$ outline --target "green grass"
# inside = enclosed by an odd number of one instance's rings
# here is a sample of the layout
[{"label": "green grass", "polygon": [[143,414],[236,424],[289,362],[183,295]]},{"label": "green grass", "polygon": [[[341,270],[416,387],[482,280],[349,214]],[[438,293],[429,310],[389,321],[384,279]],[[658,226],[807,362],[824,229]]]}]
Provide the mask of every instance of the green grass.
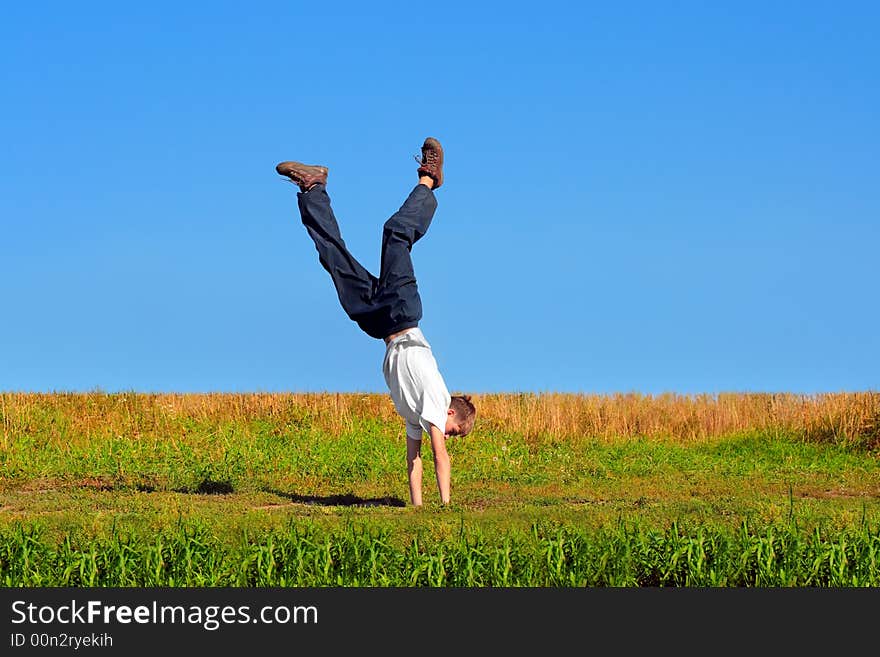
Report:
[{"label": "green grass", "polygon": [[286,527],[255,535],[245,532],[233,541],[220,541],[201,524],[183,523],[150,537],[130,535],[121,531],[79,542],[67,536],[57,545],[43,539],[39,530],[16,524],[0,533],[0,575],[4,586],[458,586],[875,586],[880,585],[880,529],[862,525],[846,530],[801,532],[796,525],[753,528],[744,523],[737,531],[697,526],[684,529],[675,523],[665,531],[621,524],[593,531],[535,522],[528,532],[516,531],[495,535],[472,529],[444,539],[419,535],[400,545],[391,530],[364,522],[327,531],[310,522],[292,521]]},{"label": "green grass", "polygon": [[398,421],[352,416],[340,432],[329,431],[308,414],[220,421],[184,416],[152,425],[140,416],[134,432],[81,420],[52,407],[34,406],[0,450],[0,581],[6,586],[710,586],[876,586],[880,517],[880,463],[875,453],[856,443],[814,443],[794,433],[755,431],[705,439],[560,437],[507,433],[496,427],[448,442],[452,460],[453,504],[438,505],[429,447],[425,446],[425,507],[408,506],[403,429]]}]

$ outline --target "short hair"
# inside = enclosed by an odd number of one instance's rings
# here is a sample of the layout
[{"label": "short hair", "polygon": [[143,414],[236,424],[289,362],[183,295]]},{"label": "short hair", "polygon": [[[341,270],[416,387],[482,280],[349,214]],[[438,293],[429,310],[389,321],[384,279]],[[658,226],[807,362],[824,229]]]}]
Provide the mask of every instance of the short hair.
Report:
[{"label": "short hair", "polygon": [[470,395],[452,395],[451,400],[450,407],[455,411],[459,426],[460,431],[459,436],[467,436],[472,430],[474,425],[476,414],[476,410]]}]

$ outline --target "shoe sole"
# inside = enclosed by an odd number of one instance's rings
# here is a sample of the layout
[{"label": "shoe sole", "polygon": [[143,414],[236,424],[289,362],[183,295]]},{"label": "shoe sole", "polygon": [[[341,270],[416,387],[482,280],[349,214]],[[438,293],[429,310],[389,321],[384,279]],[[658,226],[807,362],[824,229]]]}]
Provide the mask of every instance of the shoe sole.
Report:
[{"label": "shoe sole", "polygon": [[296,169],[311,174],[325,175],[329,172],[328,168],[316,165],[307,165],[299,162],[291,161],[285,161],[276,165],[276,172],[280,175],[288,176],[291,170]]}]

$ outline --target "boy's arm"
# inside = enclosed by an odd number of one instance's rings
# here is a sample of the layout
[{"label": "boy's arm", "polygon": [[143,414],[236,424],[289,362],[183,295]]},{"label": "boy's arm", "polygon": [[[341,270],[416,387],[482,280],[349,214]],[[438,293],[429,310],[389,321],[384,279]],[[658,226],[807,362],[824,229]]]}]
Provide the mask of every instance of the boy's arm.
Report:
[{"label": "boy's arm", "polygon": [[420,454],[421,448],[421,440],[413,440],[407,436],[407,464],[411,501],[414,506],[422,506],[422,462]]},{"label": "boy's arm", "polygon": [[433,452],[436,477],[441,503],[446,504],[450,502],[451,465],[449,456],[446,448],[446,444],[444,432],[431,423],[430,428],[431,445]]}]

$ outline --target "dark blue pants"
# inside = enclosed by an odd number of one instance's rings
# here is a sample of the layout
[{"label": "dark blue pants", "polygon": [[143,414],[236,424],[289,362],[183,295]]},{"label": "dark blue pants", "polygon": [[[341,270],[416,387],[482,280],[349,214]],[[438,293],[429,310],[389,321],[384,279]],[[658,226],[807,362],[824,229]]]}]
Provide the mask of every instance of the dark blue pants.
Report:
[{"label": "dark blue pants", "polygon": [[349,317],[370,336],[379,339],[406,328],[416,327],[422,316],[422,308],[411,258],[411,248],[427,231],[437,206],[433,191],[423,185],[417,185],[397,212],[384,223],[382,238],[380,275],[378,279],[365,269],[349,252],[343,240],[324,186],[319,184],[307,191],[298,193],[298,203],[303,223],[314,242],[322,265],[330,273],[342,306]]}]

